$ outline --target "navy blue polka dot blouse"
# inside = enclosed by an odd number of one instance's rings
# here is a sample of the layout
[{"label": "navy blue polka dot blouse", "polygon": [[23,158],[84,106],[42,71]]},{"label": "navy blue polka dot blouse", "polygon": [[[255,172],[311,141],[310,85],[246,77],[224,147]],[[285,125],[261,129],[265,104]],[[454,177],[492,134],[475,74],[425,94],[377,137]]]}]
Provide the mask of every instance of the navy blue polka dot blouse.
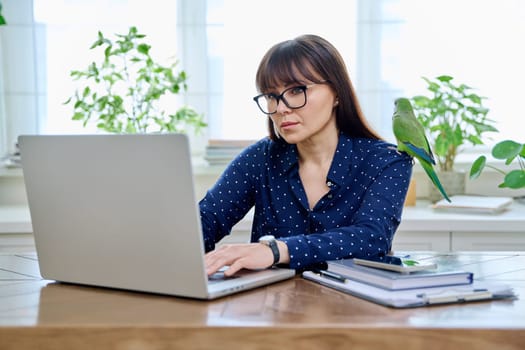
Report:
[{"label": "navy blue polka dot blouse", "polygon": [[231,232],[231,228],[255,205],[251,241],[256,243],[262,235],[271,234],[287,244],[290,256],[290,268],[299,269],[328,260],[355,257],[373,257],[383,255],[390,250],[394,234],[400,222],[402,210],[412,171],[412,158],[404,153],[398,153],[393,145],[383,141],[368,139],[356,139],[340,134],[337,149],[326,180],[329,190],[311,210],[298,172],[298,154],[296,146],[264,138],[241,152],[229,165],[216,183],[199,203],[206,251],[213,250],[216,242]]}]

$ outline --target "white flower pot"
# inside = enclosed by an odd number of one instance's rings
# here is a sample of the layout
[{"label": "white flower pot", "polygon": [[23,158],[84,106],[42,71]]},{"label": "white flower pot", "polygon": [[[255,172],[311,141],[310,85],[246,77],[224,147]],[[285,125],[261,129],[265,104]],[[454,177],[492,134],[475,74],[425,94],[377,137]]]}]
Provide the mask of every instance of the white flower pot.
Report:
[{"label": "white flower pot", "polygon": [[[448,196],[450,197],[457,194],[465,194],[466,180],[466,172],[462,171],[452,171],[440,172],[436,172],[439,179]],[[429,179],[429,200],[434,203],[444,198],[437,188],[433,184]]]}]

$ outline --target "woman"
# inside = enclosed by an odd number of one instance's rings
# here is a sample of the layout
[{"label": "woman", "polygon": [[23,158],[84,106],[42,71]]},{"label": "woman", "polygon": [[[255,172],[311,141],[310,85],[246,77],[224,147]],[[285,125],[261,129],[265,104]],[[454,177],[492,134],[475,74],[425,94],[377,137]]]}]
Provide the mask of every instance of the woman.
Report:
[{"label": "woman", "polygon": [[[248,147],[235,158],[200,203],[201,218],[205,243],[207,273],[212,274],[224,266],[229,266],[224,275],[230,276],[242,268],[253,269],[267,268],[275,264],[285,264],[294,269],[302,269],[327,260],[356,257],[370,258],[384,256],[391,248],[393,236],[399,224],[412,170],[412,157],[396,151],[394,145],[384,142],[367,124],[361,111],[344,62],[337,50],[323,38],[313,35],[305,35],[275,45],[264,56],[257,71],[256,84],[261,94],[253,98],[262,112],[268,116],[269,136]],[[252,243],[222,245],[214,251],[215,245],[255,205],[251,239]]]}]

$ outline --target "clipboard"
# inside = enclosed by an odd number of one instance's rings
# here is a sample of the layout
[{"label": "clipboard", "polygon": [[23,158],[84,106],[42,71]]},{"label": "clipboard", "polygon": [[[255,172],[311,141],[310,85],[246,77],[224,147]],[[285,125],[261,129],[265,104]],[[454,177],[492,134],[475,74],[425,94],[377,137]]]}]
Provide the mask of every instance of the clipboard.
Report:
[{"label": "clipboard", "polygon": [[492,284],[479,281],[475,281],[471,284],[452,286],[422,288],[406,290],[387,290],[346,278],[342,276],[332,273],[306,271],[302,273],[303,278],[360,298],[385,306],[396,308],[411,308],[442,304],[461,303],[486,300],[509,299],[515,299],[517,297],[512,288],[503,284]]}]

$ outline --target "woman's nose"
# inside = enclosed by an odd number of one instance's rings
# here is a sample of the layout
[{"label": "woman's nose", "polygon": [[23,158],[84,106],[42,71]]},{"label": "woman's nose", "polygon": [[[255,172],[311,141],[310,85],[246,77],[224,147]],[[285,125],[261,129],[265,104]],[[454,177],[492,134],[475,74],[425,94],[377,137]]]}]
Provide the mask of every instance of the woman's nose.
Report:
[{"label": "woman's nose", "polygon": [[290,111],[291,110],[287,105],[283,99],[281,98],[278,103],[277,106],[277,113],[280,114],[284,114]]}]

